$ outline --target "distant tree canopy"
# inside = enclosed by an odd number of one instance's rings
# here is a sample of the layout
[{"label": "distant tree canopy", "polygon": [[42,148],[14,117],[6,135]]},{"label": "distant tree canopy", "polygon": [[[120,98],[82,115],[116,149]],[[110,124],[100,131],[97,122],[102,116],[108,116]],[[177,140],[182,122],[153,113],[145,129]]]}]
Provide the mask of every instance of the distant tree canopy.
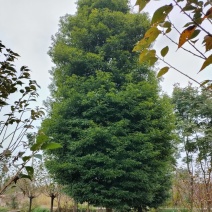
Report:
[{"label": "distant tree canopy", "polygon": [[109,9],[115,11],[119,11],[124,13],[128,13],[129,12],[129,8],[127,4],[128,2],[128,0],[107,0],[109,1],[101,0],[78,0],[77,5],[78,5],[77,10],[78,8],[78,13],[81,13],[81,10],[84,10],[85,13],[85,10],[89,11],[89,13],[94,9]]},{"label": "distant tree canopy", "polygon": [[[147,206],[156,207],[162,203],[168,195],[170,184],[170,171],[173,158],[172,132],[174,124],[172,107],[167,96],[159,96],[160,89],[154,73],[147,65],[138,65],[137,60],[137,54],[132,52],[132,47],[135,42],[144,35],[149,26],[149,20],[146,14],[130,14],[127,5],[127,1],[79,0],[78,5],[78,11],[75,16],[67,15],[61,19],[59,31],[53,39],[53,44],[49,53],[55,65],[51,72],[53,79],[50,88],[52,97],[46,102],[49,112],[48,117],[43,121],[41,130],[53,140],[62,144],[63,148],[48,153],[47,167],[59,183],[66,185],[67,191],[77,202],[87,202],[94,205],[109,208],[115,208],[121,211],[128,211],[132,208],[136,208],[139,212]],[[112,2],[114,6],[107,6],[108,2]],[[93,8],[88,12],[87,7]]]}]

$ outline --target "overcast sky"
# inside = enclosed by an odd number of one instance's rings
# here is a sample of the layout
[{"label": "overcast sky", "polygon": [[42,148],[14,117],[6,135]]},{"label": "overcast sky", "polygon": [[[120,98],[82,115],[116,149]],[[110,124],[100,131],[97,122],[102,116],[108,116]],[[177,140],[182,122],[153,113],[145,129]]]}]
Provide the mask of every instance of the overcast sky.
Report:
[{"label": "overcast sky", "polygon": [[[18,53],[21,57],[16,64],[20,67],[22,65],[27,65],[32,71],[32,78],[36,80],[41,87],[39,105],[50,94],[47,87],[50,82],[48,70],[50,70],[53,65],[47,53],[48,49],[51,44],[51,36],[55,34],[58,30],[59,18],[67,14],[74,14],[76,11],[76,7],[75,0],[0,0],[0,39],[3,43],[7,47]],[[197,72],[201,65],[201,63],[192,56],[190,57],[184,56],[182,49],[176,52],[176,47],[173,47],[171,55],[167,58],[172,61],[177,68],[191,75],[196,79],[200,81],[210,78],[209,69],[198,75]],[[170,94],[172,90],[172,85],[175,83],[180,82],[183,87],[189,82],[188,78],[181,76],[172,70],[167,74],[166,74],[162,83],[162,87],[164,91]],[[151,15],[159,3],[160,2],[156,1],[153,6],[151,5],[146,9]],[[165,45],[163,39],[159,39],[157,46],[159,51]],[[184,20],[180,20],[178,14],[175,15],[181,28],[184,24]],[[177,39],[178,34],[172,36]],[[132,6],[136,1],[132,0]]]}]

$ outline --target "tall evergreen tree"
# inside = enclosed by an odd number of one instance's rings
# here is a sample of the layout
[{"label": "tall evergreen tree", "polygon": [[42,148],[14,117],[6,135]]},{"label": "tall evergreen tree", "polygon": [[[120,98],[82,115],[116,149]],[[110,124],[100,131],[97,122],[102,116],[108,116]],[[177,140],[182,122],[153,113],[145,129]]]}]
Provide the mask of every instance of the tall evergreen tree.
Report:
[{"label": "tall evergreen tree", "polygon": [[159,95],[160,90],[154,72],[148,69],[147,65],[137,65],[137,55],[132,52],[132,47],[137,40],[142,37],[149,26],[149,20],[146,14],[130,14],[127,4],[127,0],[78,0],[78,11],[75,16],[67,15],[61,19],[59,32],[55,36],[49,53],[56,66],[52,71],[53,81],[51,86],[52,98],[48,101],[49,111],[49,116],[42,124],[43,131],[52,139],[62,144],[63,148],[50,153],[47,166],[54,175],[57,181],[67,186],[67,192],[78,202],[87,202],[91,204],[108,208],[115,208],[121,211],[128,211],[132,208],[136,208],[140,211],[147,206],[156,207],[166,199],[170,183],[170,167],[172,159],[172,138],[173,121],[172,108],[167,97]]}]

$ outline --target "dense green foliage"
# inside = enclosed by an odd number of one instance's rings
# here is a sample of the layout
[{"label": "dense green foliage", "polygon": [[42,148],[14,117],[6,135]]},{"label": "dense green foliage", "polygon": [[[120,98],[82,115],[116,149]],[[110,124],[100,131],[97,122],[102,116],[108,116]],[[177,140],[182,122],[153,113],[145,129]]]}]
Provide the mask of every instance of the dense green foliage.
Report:
[{"label": "dense green foliage", "polygon": [[115,11],[119,11],[125,13],[129,12],[129,8],[127,4],[128,2],[128,0],[107,0],[109,1],[101,0],[78,0],[78,13],[84,12],[83,13],[85,14],[86,10],[89,14],[93,9],[99,8],[97,9],[104,9],[106,8]]},{"label": "dense green foliage", "polygon": [[[129,211],[129,208],[143,208],[147,206],[156,207],[166,199],[170,184],[170,171],[173,150],[172,145],[172,139],[173,119],[172,108],[167,97],[159,95],[160,90],[154,72],[143,66],[137,64],[137,55],[132,52],[132,48],[137,39],[143,36],[149,25],[148,17],[144,14],[130,14],[124,9],[127,1],[108,1],[114,3],[113,7],[108,7],[107,1],[100,0],[96,1],[88,0],[80,0],[78,6],[78,13],[74,16],[67,15],[61,19],[59,31],[53,39],[53,44],[50,50],[50,55],[56,66],[52,71],[53,81],[51,87],[52,97],[47,103],[49,115],[42,124],[42,130],[52,139],[62,144],[64,148],[50,152],[47,166],[58,182],[67,186],[67,192],[78,202],[87,202],[94,205],[117,209],[121,211]],[[87,10],[88,6],[93,10]]]},{"label": "dense green foliage", "polygon": [[[211,96],[211,92],[192,87],[190,84],[188,87],[182,88],[176,86],[173,93],[173,101],[175,104],[175,111],[177,118],[177,127],[181,142],[184,144],[185,151],[187,152],[187,156],[185,162],[189,163],[193,161],[201,162],[203,160],[208,160],[210,161],[212,149],[211,148],[211,140],[210,140],[212,133],[211,129],[212,105]],[[197,152],[199,154],[193,154]]]}]

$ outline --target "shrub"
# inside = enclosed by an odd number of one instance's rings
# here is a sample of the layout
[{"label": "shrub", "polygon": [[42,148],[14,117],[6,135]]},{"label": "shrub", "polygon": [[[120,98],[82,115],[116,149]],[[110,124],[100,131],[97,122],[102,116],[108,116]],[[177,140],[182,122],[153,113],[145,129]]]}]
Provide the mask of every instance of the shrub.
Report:
[{"label": "shrub", "polygon": [[15,195],[11,195],[10,197],[10,201],[9,206],[13,209],[17,209],[18,207],[17,196]]}]

